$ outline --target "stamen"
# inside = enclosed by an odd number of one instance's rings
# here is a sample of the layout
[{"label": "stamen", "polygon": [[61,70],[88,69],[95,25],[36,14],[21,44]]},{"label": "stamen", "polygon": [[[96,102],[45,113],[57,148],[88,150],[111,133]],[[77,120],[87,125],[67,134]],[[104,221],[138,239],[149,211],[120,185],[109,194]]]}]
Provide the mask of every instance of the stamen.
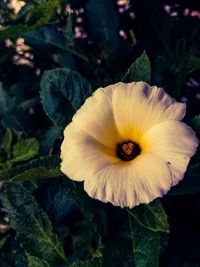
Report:
[{"label": "stamen", "polygon": [[125,143],[122,145],[122,149],[125,154],[130,155],[131,155],[132,151],[133,153],[134,144],[131,142],[127,142],[129,143]]},{"label": "stamen", "polygon": [[117,157],[124,161],[128,161],[132,160],[139,155],[141,151],[140,146],[136,143],[132,141],[128,140],[129,141],[126,141],[117,145],[116,151]]}]

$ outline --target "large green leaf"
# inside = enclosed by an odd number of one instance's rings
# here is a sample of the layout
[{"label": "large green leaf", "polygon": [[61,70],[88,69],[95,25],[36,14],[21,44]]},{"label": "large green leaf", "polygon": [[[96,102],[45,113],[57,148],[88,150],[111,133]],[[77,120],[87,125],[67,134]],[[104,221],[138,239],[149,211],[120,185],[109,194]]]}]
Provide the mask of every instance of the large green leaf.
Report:
[{"label": "large green leaf", "polygon": [[123,82],[134,82],[141,81],[145,82],[150,83],[151,79],[151,67],[149,59],[145,51],[144,51],[142,55],[132,64],[122,79]]},{"label": "large green leaf", "polygon": [[119,40],[118,29],[119,31],[119,17],[117,13],[114,9],[114,5],[112,0],[100,0],[102,1],[95,0],[91,0],[86,4],[85,15],[87,18],[87,22],[89,37],[90,37],[100,46],[103,51],[104,56],[113,50],[113,49],[116,45]]},{"label": "large green leaf", "polygon": [[148,205],[141,205],[131,210],[128,210],[131,232],[133,243],[134,262],[136,267],[159,267],[159,258],[161,246],[160,237],[161,233],[169,233],[169,227],[166,215],[162,206],[159,200],[156,200]]},{"label": "large green leaf", "polygon": [[28,255],[28,261],[29,267],[51,267],[48,262],[44,260],[34,256]]},{"label": "large green leaf", "polygon": [[33,47],[44,53],[56,52],[55,51],[56,48],[63,49],[64,51],[64,39],[61,33],[54,28],[52,27],[43,27],[30,33],[25,35],[25,39],[27,43],[31,45],[31,47]]},{"label": "large green leaf", "polygon": [[133,209],[128,211],[131,217],[135,217],[133,218],[142,226],[154,232],[166,232],[166,234],[169,230],[169,227],[166,214],[160,201],[156,200],[147,205],[142,204],[138,206]]},{"label": "large green leaf", "polygon": [[13,163],[30,159],[37,155],[39,151],[39,142],[34,138],[29,138],[31,139],[26,139],[18,141],[13,147],[13,157],[10,161]]},{"label": "large green leaf", "polygon": [[26,164],[20,165],[7,170],[4,170],[0,171],[0,181],[6,181],[12,183],[20,182],[37,179],[53,178],[54,177],[63,176],[62,172],[60,170],[60,158],[57,156],[48,156],[46,157],[42,157],[38,159],[33,160]]},{"label": "large green leaf", "polygon": [[66,124],[70,122],[72,117],[76,110],[78,110],[84,102],[91,94],[91,87],[88,81],[84,78],[78,73],[74,71],[67,69],[58,68],[53,70],[49,70],[44,73],[41,83],[41,92],[40,90],[41,100],[42,104],[45,111],[51,120],[56,124],[62,126],[66,126]]},{"label": "large green leaf", "polygon": [[50,221],[48,217],[39,207],[37,203],[30,193],[22,185],[18,184],[4,184],[4,186],[0,197],[2,202],[4,206],[7,210],[10,221],[11,226],[17,233],[19,242],[21,242],[23,246],[30,255],[37,257],[48,262],[52,267],[58,264],[68,263],[66,258],[61,244],[57,236],[54,232]]},{"label": "large green leaf", "polygon": [[153,232],[141,226],[134,218],[129,215],[130,219],[130,224],[133,242],[133,247],[134,259],[135,267],[158,267],[159,265],[160,244],[160,236],[158,232]]}]

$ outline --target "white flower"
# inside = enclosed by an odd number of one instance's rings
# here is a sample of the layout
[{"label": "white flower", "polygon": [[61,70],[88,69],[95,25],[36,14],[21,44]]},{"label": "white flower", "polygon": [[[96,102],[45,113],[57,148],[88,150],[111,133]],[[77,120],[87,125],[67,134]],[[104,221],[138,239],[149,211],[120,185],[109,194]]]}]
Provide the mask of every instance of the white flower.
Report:
[{"label": "white flower", "polygon": [[74,116],[72,121],[66,128],[64,132],[64,140],[61,147],[61,170],[70,178],[77,181],[84,181],[84,189],[91,197],[105,202],[110,202],[116,206],[131,208],[141,203],[148,203],[154,199],[167,193],[171,186],[176,185],[183,177],[190,159],[194,154],[198,145],[198,141],[192,129],[180,120],[184,117],[186,108],[185,104],[177,102],[173,99],[162,89],[155,86],[151,87],[148,84],[141,82],[127,84],[123,83],[119,83],[103,88],[98,89],[92,96],[88,98],[84,104],[77,112]]}]

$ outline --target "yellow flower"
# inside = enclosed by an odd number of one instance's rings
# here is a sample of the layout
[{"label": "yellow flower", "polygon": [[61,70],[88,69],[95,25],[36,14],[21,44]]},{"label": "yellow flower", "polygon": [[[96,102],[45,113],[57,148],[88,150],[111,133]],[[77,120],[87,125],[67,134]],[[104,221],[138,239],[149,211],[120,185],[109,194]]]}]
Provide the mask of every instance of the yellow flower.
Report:
[{"label": "yellow flower", "polygon": [[177,102],[173,99],[162,89],[155,86],[151,87],[148,84],[141,82],[127,84],[123,83],[119,83],[103,88],[98,89],[92,96],[88,98],[84,104],[77,112],[74,116],[72,121],[66,128],[64,132],[64,139],[61,148],[61,170],[71,179],[77,181],[84,181],[84,188],[88,195],[103,202],[110,202],[116,206],[131,208],[141,203],[148,203],[154,199],[167,193],[171,186],[176,185],[183,177],[190,159],[194,154],[198,145],[198,141],[192,129],[180,120],[184,117],[186,108],[185,104]]}]

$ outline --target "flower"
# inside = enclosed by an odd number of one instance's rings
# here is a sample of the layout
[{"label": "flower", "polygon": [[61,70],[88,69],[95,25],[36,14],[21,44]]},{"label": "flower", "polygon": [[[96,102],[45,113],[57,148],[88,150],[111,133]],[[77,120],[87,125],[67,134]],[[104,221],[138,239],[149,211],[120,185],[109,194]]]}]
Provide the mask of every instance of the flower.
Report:
[{"label": "flower", "polygon": [[8,6],[12,9],[13,9],[15,14],[17,14],[25,4],[26,3],[22,0],[11,0]]},{"label": "flower", "polygon": [[176,185],[183,177],[190,159],[194,154],[198,145],[198,141],[193,130],[180,120],[184,117],[186,109],[186,105],[175,101],[162,89],[155,86],[150,86],[143,82],[138,82],[134,83],[119,83],[96,90],[94,94],[86,100],[84,104],[75,114],[72,121],[64,130],[64,138],[61,148],[61,171],[74,181],[84,181],[84,188],[88,195],[103,202],[110,202],[116,206],[131,208],[142,203],[148,203],[158,197],[162,196],[167,193],[171,186]]}]

